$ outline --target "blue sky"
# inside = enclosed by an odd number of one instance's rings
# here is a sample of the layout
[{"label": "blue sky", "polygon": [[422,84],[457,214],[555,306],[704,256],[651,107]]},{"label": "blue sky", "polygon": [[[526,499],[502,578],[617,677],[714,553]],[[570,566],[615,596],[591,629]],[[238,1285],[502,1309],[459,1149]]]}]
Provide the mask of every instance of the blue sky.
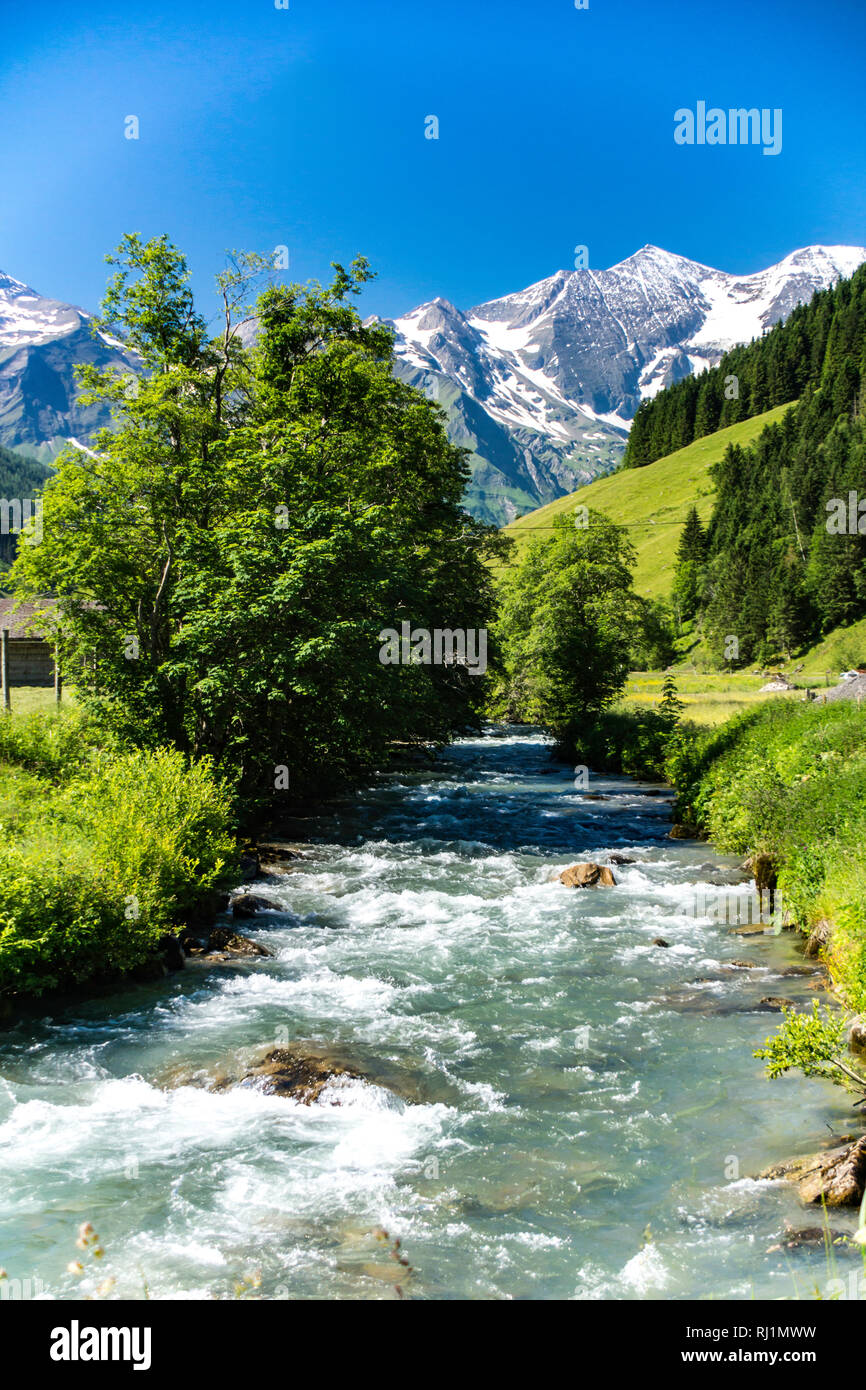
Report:
[{"label": "blue sky", "polygon": [[[866,12],[861,0],[590,0],[586,11],[565,0],[295,0],[283,11],[270,0],[143,0],[140,4],[47,1],[14,9],[6,1],[0,67],[0,268],[48,294],[95,309],[105,283],[104,255],[127,230],[168,233],[188,256],[204,309],[225,248],[290,248],[290,279],[326,278],[330,261],[366,253],[380,274],[363,298],[363,309],[392,316],[440,293],[464,308],[572,266],[576,244],[588,246],[590,267],[606,268],[649,241],[726,270],[749,273],[808,243],[866,243],[866,105],[862,102]],[[680,147],[673,142],[674,111],[702,100],[711,105],[783,108],[783,149],[775,158],[754,147]],[[138,141],[124,139],[124,118],[133,113],[141,121]],[[424,139],[425,116],[439,117],[440,139]]]}]

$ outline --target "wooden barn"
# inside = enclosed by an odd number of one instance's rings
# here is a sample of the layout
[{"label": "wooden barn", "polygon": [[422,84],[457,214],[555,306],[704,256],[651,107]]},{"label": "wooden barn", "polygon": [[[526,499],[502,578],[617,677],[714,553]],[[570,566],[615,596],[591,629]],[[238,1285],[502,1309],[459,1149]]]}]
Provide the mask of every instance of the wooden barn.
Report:
[{"label": "wooden barn", "polygon": [[0,594],[0,671],[4,701],[7,705],[9,689],[16,687],[56,687],[59,699],[60,691],[59,673],[55,669],[55,650],[53,641],[34,628],[34,605],[24,603],[16,608],[14,598]]}]

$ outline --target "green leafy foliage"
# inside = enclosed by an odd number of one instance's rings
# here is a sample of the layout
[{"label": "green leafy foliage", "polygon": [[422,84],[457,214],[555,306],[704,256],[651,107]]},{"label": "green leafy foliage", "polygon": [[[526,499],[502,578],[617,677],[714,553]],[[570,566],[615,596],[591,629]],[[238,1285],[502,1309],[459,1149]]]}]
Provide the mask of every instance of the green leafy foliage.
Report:
[{"label": "green leafy foliage", "polygon": [[[51,718],[4,721],[0,774],[0,993],[31,995],[132,969],[147,960],[160,936],[183,922],[205,895],[237,879],[232,796],[205,761],[190,766],[178,750],[108,752],[87,744],[79,720],[54,716],[57,738],[50,737]],[[74,738],[78,738],[78,758],[71,757]]]},{"label": "green leafy foliage", "polygon": [[631,668],[635,670],[656,670],[665,667],[676,658],[675,633],[670,609],[664,601],[640,597],[636,623],[632,638],[630,658]]},{"label": "green leafy foliage", "polygon": [[0,761],[35,773],[55,783],[65,782],[88,765],[95,754],[118,744],[83,711],[66,707],[59,711],[36,711],[0,719]]},{"label": "green leafy foliage", "polygon": [[823,918],[835,923],[837,928],[828,962],[851,1008],[866,1008],[866,916],[861,905],[866,899],[866,712],[850,701],[819,705],[803,702],[769,701],[704,734],[688,732],[672,743],[667,760],[668,773],[678,790],[677,816],[701,827],[722,850],[740,854],[757,852],[768,855],[778,868],[778,886],[796,923],[807,931]]},{"label": "green leafy foliage", "polygon": [[843,1015],[820,1010],[816,1000],[810,1014],[801,1014],[792,1009],[785,1009],[783,1022],[776,1033],[767,1039],[764,1047],[755,1051],[754,1056],[767,1062],[767,1074],[772,1080],[792,1069],[799,1069],[808,1077],[823,1077],[866,1093],[866,1079],[853,1070],[847,1057],[845,1020]]},{"label": "green leafy foliage", "polygon": [[624,530],[597,513],[589,512],[587,527],[576,527],[568,517],[556,518],[552,535],[532,543],[500,581],[500,617],[495,631],[502,650],[502,674],[493,698],[492,709],[505,717],[546,725],[565,745],[573,745],[580,731],[589,726],[624,688],[632,646],[641,618],[641,602],[632,590],[631,576],[634,554]]},{"label": "green leafy foliage", "polygon": [[573,751],[580,761],[600,772],[620,772],[643,779],[656,781],[665,779],[668,751],[675,733],[669,720],[658,708],[636,704],[627,709],[617,708],[605,711],[592,721],[580,727],[576,737]]},{"label": "green leafy foliage", "polygon": [[[149,746],[168,744],[195,758],[210,757],[240,790],[250,813],[271,803],[285,767],[293,793],[304,795],[354,778],[382,761],[393,741],[443,741],[479,718],[485,681],[455,663],[384,665],[378,658],[384,628],[485,629],[492,607],[492,579],[484,557],[503,552],[506,543],[460,509],[468,471],[464,452],[448,442],[440,409],[392,375],[392,336],[382,325],[364,325],[351,302],[372,274],[362,257],[325,287],[272,285],[264,259],[237,255],[217,280],[224,311],[221,332],[212,338],[194,307],[184,257],[164,238],[125,237],[119,249],[100,324],[140,353],[148,370],[134,390],[120,376],[86,367],[80,374],[90,398],[111,402],[117,428],[101,436],[93,455],[68,450],[45,490],[43,543],[20,546],[13,577],[23,595],[56,594],[64,669],[86,707],[127,741]],[[257,330],[252,348],[241,329],[254,316]]]}]

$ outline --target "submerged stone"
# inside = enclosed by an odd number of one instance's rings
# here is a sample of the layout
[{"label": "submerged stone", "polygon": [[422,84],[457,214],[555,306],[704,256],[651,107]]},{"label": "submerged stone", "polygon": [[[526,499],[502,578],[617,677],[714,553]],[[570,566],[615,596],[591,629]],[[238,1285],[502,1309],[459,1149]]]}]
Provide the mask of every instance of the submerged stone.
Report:
[{"label": "submerged stone", "polygon": [[[325,1090],[335,1082],[356,1080],[388,1090],[409,1104],[437,1102],[453,1103],[458,1097],[457,1089],[437,1078],[432,1078],[413,1069],[334,1046],[304,1042],[288,1044],[271,1050],[239,1076],[221,1078],[213,1088],[223,1090],[235,1085],[253,1086],[267,1094],[290,1098],[308,1106],[320,1100]],[[333,1105],[341,1105],[338,1085],[326,1099]]]},{"label": "submerged stone", "polygon": [[823,1246],[827,1243],[834,1245],[844,1245],[849,1243],[849,1234],[823,1226],[816,1226],[787,1231],[780,1242],[769,1247],[767,1253],[771,1253],[784,1250],[793,1251],[804,1247],[811,1248]]}]

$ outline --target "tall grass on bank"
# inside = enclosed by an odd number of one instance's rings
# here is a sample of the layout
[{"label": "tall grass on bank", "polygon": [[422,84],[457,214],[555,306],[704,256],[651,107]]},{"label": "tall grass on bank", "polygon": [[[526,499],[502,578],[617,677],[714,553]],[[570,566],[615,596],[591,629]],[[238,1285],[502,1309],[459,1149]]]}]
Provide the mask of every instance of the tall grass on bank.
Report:
[{"label": "tall grass on bank", "polygon": [[806,931],[825,918],[836,926],[827,961],[846,1002],[855,1010],[866,1010],[866,712],[850,701],[825,705],[775,701],[738,715],[721,727],[675,741],[667,756],[667,771],[678,790],[677,815],[703,829],[722,852],[768,854],[778,868],[778,885],[797,924]]},{"label": "tall grass on bank", "polygon": [[204,897],[234,880],[235,856],[232,797],[205,760],[190,766],[179,752],[170,749],[130,750],[108,742],[83,715],[38,714],[0,718],[0,995],[36,995],[139,966],[151,955],[161,935],[182,923]]}]

